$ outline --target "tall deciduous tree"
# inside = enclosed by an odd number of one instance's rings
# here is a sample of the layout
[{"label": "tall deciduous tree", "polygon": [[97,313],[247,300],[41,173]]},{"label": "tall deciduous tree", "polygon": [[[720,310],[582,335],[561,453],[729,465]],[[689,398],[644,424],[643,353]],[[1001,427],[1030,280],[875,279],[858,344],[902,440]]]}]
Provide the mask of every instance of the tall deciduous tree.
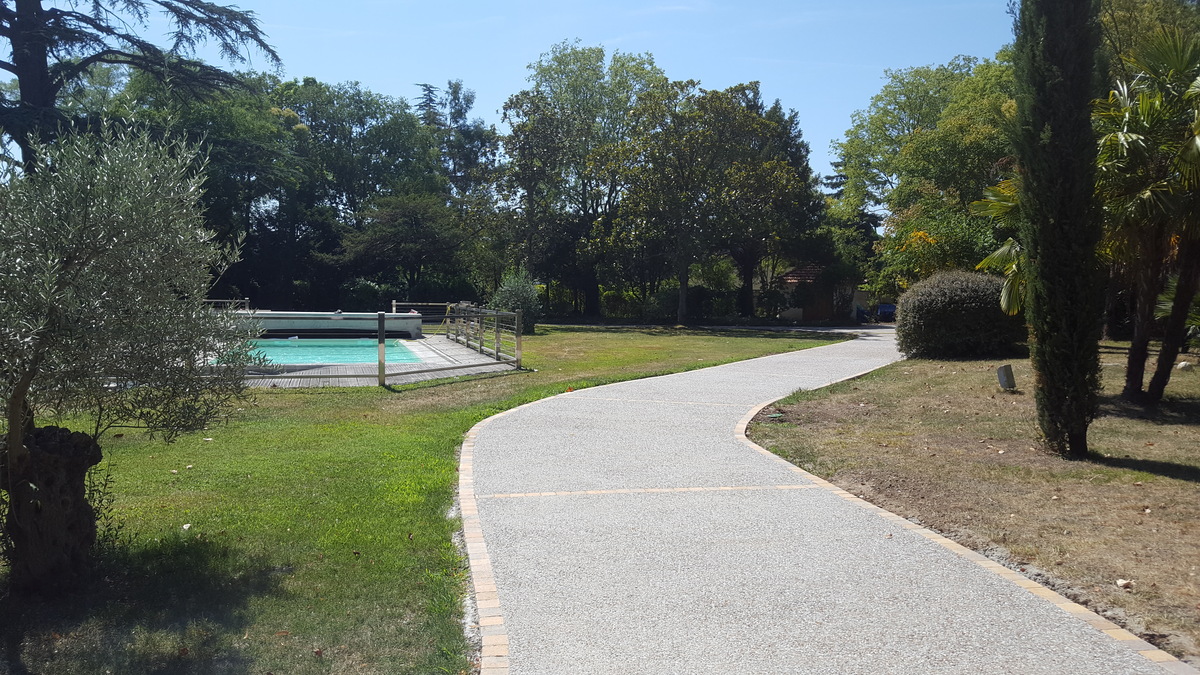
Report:
[{"label": "tall deciduous tree", "polygon": [[[279,58],[261,31],[253,13],[201,0],[96,0],[92,2],[71,2],[62,7],[40,0],[0,0],[0,38],[9,44],[9,59],[0,61],[0,68],[14,75],[18,84],[18,96],[0,99],[0,127],[21,147],[25,163],[31,164],[29,138],[45,141],[68,120],[60,108],[61,93],[84,77],[95,64],[120,64],[170,80],[176,88],[207,91],[234,83],[235,79],[223,71],[193,58],[196,45],[212,40],[224,58],[237,64],[246,61],[246,49],[258,49],[274,64]],[[164,48],[137,35],[133,30],[146,27],[151,10],[162,10],[171,28],[172,44]]]},{"label": "tall deciduous tree", "polygon": [[[137,102],[130,112],[141,122],[184,134],[208,154],[205,202],[209,225],[228,243],[242,242],[243,260],[233,266],[216,291],[227,297],[249,297],[258,305],[280,307],[379,307],[379,301],[352,290],[373,287],[394,298],[409,297],[417,280],[430,281],[430,269],[446,270],[455,248],[448,243],[470,241],[464,236],[442,237],[442,233],[461,230],[464,220],[491,208],[496,133],[478,120],[467,120],[472,93],[453,81],[444,94],[433,86],[417,117],[403,100],[379,95],[356,83],[328,84],[309,78],[284,82],[269,74],[243,74],[242,86],[197,100],[136,73],[121,98]],[[413,227],[415,223],[430,223],[430,228],[403,248],[405,260],[388,262],[370,251],[369,243]]]},{"label": "tall deciduous tree", "polygon": [[282,82],[266,95],[275,107],[294,113],[304,131],[295,144],[296,165],[301,169],[299,179],[280,190],[275,198],[262,204],[254,233],[245,242],[246,265],[265,267],[270,273],[260,275],[261,286],[245,293],[275,307],[302,307],[325,308],[341,306],[344,288],[355,283],[356,270],[338,255],[346,235],[365,228],[372,202],[384,194],[445,193],[445,178],[439,170],[440,155],[435,134],[412,113],[404,101],[375,93],[356,83],[328,84],[311,78]]},{"label": "tall deciduous tree", "polygon": [[[263,74],[243,74],[240,87],[227,89],[202,99],[187,96],[143,73],[133,73],[120,95],[108,97],[111,103],[100,108],[106,116],[137,120],[137,124],[154,128],[157,133],[181,135],[206,155],[204,200],[206,223],[224,244],[233,245],[254,234],[257,217],[288,188],[296,185],[304,176],[305,168],[296,151],[307,142],[308,130],[295,113],[272,103],[267,97],[280,83],[276,76]],[[244,279],[230,279],[228,274],[224,282],[247,287]]]},{"label": "tall deciduous tree", "polygon": [[643,128],[629,143],[630,188],[625,210],[628,221],[643,223],[648,236],[661,241],[679,286],[677,320],[684,324],[688,319],[687,297],[692,265],[731,242],[746,226],[743,217],[760,217],[769,212],[783,212],[782,204],[808,187],[791,165],[766,151],[771,139],[779,133],[778,126],[764,116],[757,83],[737,85],[724,90],[702,90],[695,81],[672,82],[643,97],[637,114]]},{"label": "tall deciduous tree", "polygon": [[905,173],[901,164],[904,147],[918,136],[936,130],[943,112],[951,101],[954,88],[969,76],[977,62],[974,58],[959,56],[947,64],[885,71],[887,81],[879,93],[873,97],[867,109],[854,112],[852,119],[853,123],[844,140],[833,143],[833,149],[839,157],[839,169],[844,178],[841,182],[838,212],[843,215],[884,206],[895,208],[892,192],[901,186]]},{"label": "tall deciduous tree", "polygon": [[805,243],[805,237],[818,226],[824,213],[824,200],[816,189],[816,181],[808,161],[810,147],[803,139],[797,112],[791,111],[785,113],[779,100],[765,110],[755,93],[748,101],[748,109],[768,122],[758,126],[762,134],[760,138],[745,138],[746,155],[729,169],[727,186],[723,198],[726,203],[726,214],[730,221],[724,247],[736,266],[740,283],[737,302],[738,312],[743,318],[755,315],[754,280],[763,269],[763,261],[770,256],[796,258]]},{"label": "tall deciduous tree", "polygon": [[625,190],[626,175],[615,148],[633,133],[632,109],[646,90],[666,80],[649,55],[634,55],[615,52],[609,58],[602,47],[583,47],[562,42],[530,67],[530,88],[511,97],[505,105],[505,119],[513,126],[504,147],[511,161],[510,185],[519,206],[528,264],[533,271],[564,283],[584,296],[584,314],[600,314],[599,268],[606,251],[595,243],[605,239],[605,231],[611,228]]},{"label": "tall deciduous tree", "polygon": [[1097,408],[1103,277],[1095,254],[1102,230],[1094,196],[1096,141],[1090,118],[1091,104],[1096,95],[1097,3],[1093,0],[1022,0],[1016,22],[1015,67],[1018,127],[1014,139],[1020,174],[1020,205],[1026,219],[1020,236],[1030,261],[1027,316],[1032,330],[1031,356],[1036,376],[1035,386],[1039,423],[1050,447],[1066,456],[1079,459],[1088,453],[1087,432]]},{"label": "tall deciduous tree", "polygon": [[842,220],[870,208],[886,207],[886,237],[878,243],[878,264],[867,280],[876,297],[895,297],[914,282],[940,269],[971,267],[994,248],[995,241],[1014,236],[1015,232],[993,232],[993,222],[969,214],[969,204],[1012,169],[1011,146],[1005,130],[1015,114],[1011,53],[1002,49],[993,61],[959,57],[942,66],[888,71],[888,81],[866,110],[858,112],[845,140],[835,146],[841,156],[834,185],[838,192],[831,211]]}]

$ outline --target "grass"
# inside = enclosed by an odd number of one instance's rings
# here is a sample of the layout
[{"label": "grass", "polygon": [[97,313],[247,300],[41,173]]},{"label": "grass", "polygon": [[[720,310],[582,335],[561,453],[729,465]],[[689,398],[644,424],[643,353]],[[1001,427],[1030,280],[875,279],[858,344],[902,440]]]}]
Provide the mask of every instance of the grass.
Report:
[{"label": "grass", "polygon": [[[1100,415],[1090,430],[1093,459],[1068,462],[1040,449],[1028,361],[1012,361],[1020,391],[1006,394],[997,387],[995,368],[1004,361],[903,361],[859,379],[814,392],[803,392],[764,410],[749,431],[762,446],[870,501],[933,528],[1023,571],[1179,656],[1200,662],[1200,415],[1200,372],[1176,372],[1158,411],[1125,404],[1117,396],[1123,383],[1125,350],[1120,345],[1105,345],[1102,359],[1105,388]],[[1117,579],[1134,580],[1131,590],[1117,587]]]},{"label": "grass", "polygon": [[0,638],[3,642],[0,673],[458,673],[469,672],[471,655],[462,627],[466,569],[453,538],[461,525],[453,513],[458,447],[465,432],[478,421],[507,408],[575,388],[655,374],[673,372],[819,345],[831,340],[787,333],[550,327],[526,340],[526,365],[537,372],[429,383],[401,388],[266,390],[227,423],[168,445],[135,432],[103,441],[113,482],[113,511],[124,539],[104,555],[95,584],[73,596],[56,600],[0,597]]}]

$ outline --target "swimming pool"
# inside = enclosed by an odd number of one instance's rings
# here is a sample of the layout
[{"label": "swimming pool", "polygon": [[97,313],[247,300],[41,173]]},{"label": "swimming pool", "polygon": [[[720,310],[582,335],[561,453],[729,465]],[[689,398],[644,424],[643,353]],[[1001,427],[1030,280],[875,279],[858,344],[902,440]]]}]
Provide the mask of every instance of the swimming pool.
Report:
[{"label": "swimming pool", "polygon": [[[344,339],[261,339],[251,340],[255,353],[278,365],[366,364],[378,362],[377,339],[373,338]],[[422,360],[398,340],[386,340],[386,363],[418,363]]]}]

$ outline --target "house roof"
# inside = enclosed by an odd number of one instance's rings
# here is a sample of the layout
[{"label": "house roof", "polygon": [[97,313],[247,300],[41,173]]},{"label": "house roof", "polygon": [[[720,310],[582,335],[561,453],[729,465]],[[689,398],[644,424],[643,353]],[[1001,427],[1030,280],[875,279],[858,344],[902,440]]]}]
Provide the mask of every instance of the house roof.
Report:
[{"label": "house roof", "polygon": [[817,281],[824,270],[825,266],[814,263],[808,263],[796,267],[782,275],[781,280],[786,284],[812,283]]}]

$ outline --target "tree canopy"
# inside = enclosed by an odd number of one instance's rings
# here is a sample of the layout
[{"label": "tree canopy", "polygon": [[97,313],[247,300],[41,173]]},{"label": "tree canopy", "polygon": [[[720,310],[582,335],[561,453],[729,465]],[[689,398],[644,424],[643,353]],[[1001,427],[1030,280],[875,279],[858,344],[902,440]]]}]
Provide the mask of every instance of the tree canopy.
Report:
[{"label": "tree canopy", "polygon": [[513,129],[503,142],[510,162],[506,185],[516,207],[514,223],[523,263],[540,275],[556,278],[584,297],[584,314],[600,315],[600,267],[609,262],[602,246],[613,226],[627,182],[627,166],[617,148],[634,134],[634,106],[653,88],[665,83],[665,77],[649,55],[624,54],[618,51],[608,55],[602,47],[584,47],[564,41],[530,65],[529,88],[514,95],[505,103],[504,114]]},{"label": "tree canopy", "polygon": [[[17,95],[0,98],[0,127],[21,146],[27,162],[31,160],[27,138],[48,139],[58,127],[74,122],[59,105],[63,94],[87,77],[94,65],[122,65],[172,83],[177,89],[201,92],[237,83],[236,77],[194,58],[197,45],[211,41],[216,44],[222,57],[234,63],[246,62],[248,49],[257,49],[272,63],[278,63],[278,57],[260,29],[253,13],[200,0],[99,0],[60,7],[40,0],[0,1],[0,38],[9,44],[9,59],[0,60],[0,68],[16,77]],[[169,22],[171,43],[162,47],[140,36],[135,30],[146,27],[151,9],[161,10]]]},{"label": "tree canopy", "polygon": [[1015,234],[985,218],[971,214],[969,205],[1012,170],[1012,154],[1007,130],[1015,113],[1011,54],[1003,49],[993,61],[961,56],[944,65],[888,71],[888,81],[866,110],[857,112],[844,140],[833,145],[839,156],[833,213],[844,220],[875,210],[885,226],[884,238],[877,244],[878,256],[869,278],[871,291],[880,298],[895,298],[911,284],[939,270],[970,268],[995,248],[997,242]]},{"label": "tree canopy", "polygon": [[[711,233],[679,248],[661,224],[647,220],[645,155],[664,131],[653,107],[672,86],[649,54],[628,54],[561,42],[530,66],[529,87],[508,99],[504,114],[512,130],[506,135],[470,116],[475,94],[461,81],[418,85],[413,102],[376,93],[355,82],[328,83],[309,78],[285,80],[268,73],[242,73],[220,81],[238,83],[197,97],[191,83],[118,59],[97,58],[56,95],[55,119],[81,122],[108,117],[162,136],[182,135],[208,156],[204,197],[206,224],[224,244],[238,246],[243,254],[214,287],[216,296],[248,298],[258,306],[300,309],[378,307],[390,300],[487,299],[507,272],[524,268],[538,281],[550,312],[668,319],[690,284],[679,290],[680,265],[705,267],[702,293],[721,293],[719,308],[705,302],[694,309],[726,315],[773,314],[787,305],[778,279],[791,266],[816,262],[840,271],[843,285],[854,283],[860,263],[840,265],[841,249],[834,238],[854,229],[822,228],[825,200],[817,193],[799,117],[780,103],[764,104],[753,84],[728,89],[737,104],[720,113],[711,105],[719,97],[693,84],[682,105],[695,112],[710,107],[697,139],[724,168],[706,175],[714,182],[695,190],[714,220],[703,227]],[[7,101],[20,102],[22,86],[14,80]]]}]

